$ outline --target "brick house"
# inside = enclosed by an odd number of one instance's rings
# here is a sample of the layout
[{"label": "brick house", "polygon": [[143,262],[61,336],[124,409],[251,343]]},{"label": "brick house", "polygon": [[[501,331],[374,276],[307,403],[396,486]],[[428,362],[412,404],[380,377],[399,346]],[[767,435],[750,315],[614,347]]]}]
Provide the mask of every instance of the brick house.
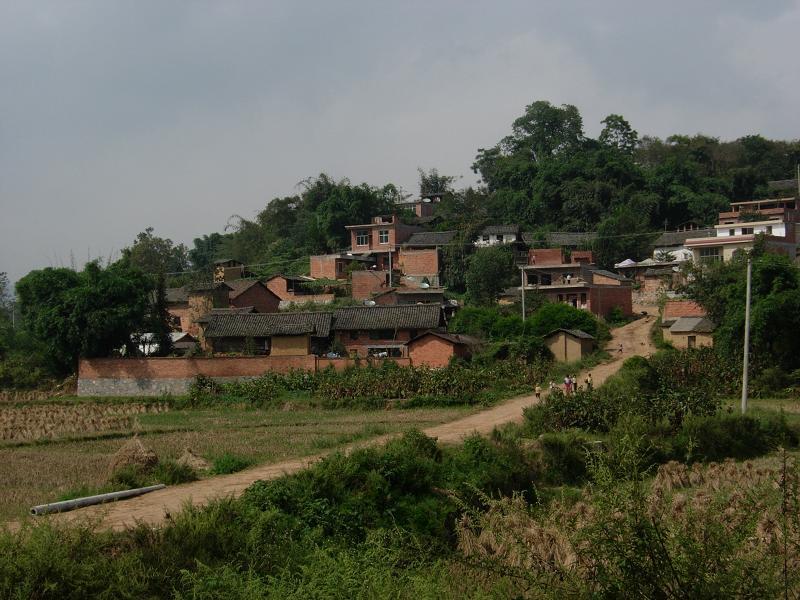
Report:
[{"label": "brick house", "polygon": [[170,288],[166,290],[167,310],[172,319],[174,327],[179,327],[182,332],[188,333],[196,338],[201,339],[201,331],[197,324],[198,319],[207,314],[216,308],[227,308],[229,304],[229,295],[232,289],[228,284],[221,282],[182,286],[182,288]]},{"label": "brick house", "polygon": [[381,215],[373,218],[371,223],[358,225],[347,225],[351,238],[351,252],[355,255],[368,255],[375,258],[376,269],[385,270],[390,268],[390,263],[396,263],[398,259],[398,247],[404,242],[415,232],[421,230],[418,226],[403,224],[396,215]]},{"label": "brick house", "polygon": [[348,277],[348,273],[354,265],[368,268],[375,263],[374,258],[344,253],[337,254],[315,255],[310,257],[310,278],[317,279],[346,280]]},{"label": "brick house", "polygon": [[395,306],[354,307],[341,308],[334,311],[333,326],[335,340],[343,346],[350,355],[365,357],[384,354],[388,356],[403,357],[407,356],[407,343],[424,331],[444,327],[445,321],[443,310],[440,305],[399,305]]},{"label": "brick house", "polygon": [[432,304],[441,305],[445,302],[444,295],[444,291],[440,288],[393,288],[373,295],[372,299],[379,305],[387,306],[392,305],[417,304]]},{"label": "brick house", "polygon": [[226,282],[232,289],[229,295],[230,306],[234,308],[253,307],[255,311],[261,313],[276,312],[279,310],[280,298],[260,281],[256,279],[241,279]]},{"label": "brick house", "polygon": [[661,320],[663,339],[678,348],[689,348],[713,345],[713,333],[715,326],[707,317],[706,310],[699,304],[691,300],[669,300],[664,304]]},{"label": "brick house", "polygon": [[515,263],[519,265],[527,264],[528,256],[528,246],[523,237],[520,225],[491,225],[484,228],[478,235],[474,243],[475,248],[481,248],[500,245],[510,245],[513,251]]},{"label": "brick house", "polygon": [[308,284],[312,283],[315,279],[305,276],[295,276],[278,274],[266,279],[265,286],[281,299],[281,308],[294,304],[299,304],[308,302],[321,303],[328,303],[333,301],[335,297],[334,292],[315,293],[315,291],[309,288]]},{"label": "brick house", "polygon": [[331,321],[331,312],[299,313],[212,313],[202,324],[206,348],[217,353],[236,353],[251,352],[255,354],[278,356],[300,356],[312,354],[320,354],[326,351],[330,341]]},{"label": "brick house", "polygon": [[426,331],[409,341],[407,345],[408,355],[413,366],[426,366],[434,368],[441,368],[447,366],[454,357],[469,359],[479,344],[478,340],[470,336],[453,334],[437,331]]},{"label": "brick house", "polygon": [[619,308],[625,316],[633,314],[632,295],[632,282],[626,277],[582,263],[572,263],[548,266],[544,266],[540,264],[524,267],[525,289],[537,292],[551,302],[563,302],[581,309],[587,310],[600,317],[607,317],[614,308]]}]

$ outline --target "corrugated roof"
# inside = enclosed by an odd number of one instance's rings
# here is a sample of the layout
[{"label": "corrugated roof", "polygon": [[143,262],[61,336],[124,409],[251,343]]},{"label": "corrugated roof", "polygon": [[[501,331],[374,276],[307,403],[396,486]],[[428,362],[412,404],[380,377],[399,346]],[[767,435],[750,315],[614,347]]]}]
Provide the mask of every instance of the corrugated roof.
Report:
[{"label": "corrugated roof", "polygon": [[309,333],[316,337],[328,337],[330,333],[332,313],[328,312],[311,312],[301,313],[263,313],[241,314],[212,314],[205,331],[205,336],[209,338],[230,337],[270,337],[274,335],[298,335]]},{"label": "corrugated roof", "polygon": [[418,247],[423,246],[436,246],[445,245],[451,242],[457,233],[456,231],[447,231],[437,232],[434,231],[430,232],[417,232],[412,234],[407,241],[402,244],[406,246],[414,246]]},{"label": "corrugated roof", "polygon": [[707,228],[684,231],[664,232],[654,242],[655,247],[670,247],[683,245],[687,239],[707,237],[712,237],[716,235],[716,230],[713,228]]},{"label": "corrugated roof", "polygon": [[443,324],[443,316],[441,307],[437,304],[425,305],[416,304],[412,305],[362,307],[347,307],[334,310],[334,330],[350,331],[355,330],[400,329],[433,329]]},{"label": "corrugated roof", "polygon": [[591,335],[581,330],[577,329],[573,329],[559,328],[548,333],[545,337],[548,338],[560,332],[564,332],[576,338],[593,340],[596,339]]},{"label": "corrugated roof", "polygon": [[669,329],[671,333],[709,333],[713,332],[715,328],[712,322],[708,319],[704,317],[679,317]]}]

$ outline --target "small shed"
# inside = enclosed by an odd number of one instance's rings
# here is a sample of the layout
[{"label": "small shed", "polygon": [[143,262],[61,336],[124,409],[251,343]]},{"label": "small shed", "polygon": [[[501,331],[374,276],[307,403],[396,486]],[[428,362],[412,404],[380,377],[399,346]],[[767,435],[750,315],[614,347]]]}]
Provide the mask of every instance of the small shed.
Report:
[{"label": "small shed", "polygon": [[408,355],[411,360],[412,365],[439,368],[447,366],[453,357],[469,358],[473,351],[478,345],[478,340],[473,337],[436,331],[428,331],[409,341],[407,345]]},{"label": "small shed", "polygon": [[565,329],[561,328],[553,331],[545,337],[545,342],[557,361],[562,362],[573,362],[581,359],[591,353],[594,348],[594,337],[584,331],[575,329]]},{"label": "small shed", "polygon": [[664,339],[669,341],[677,348],[683,349],[688,348],[708,347],[713,346],[713,332],[715,328],[714,324],[706,317],[679,317],[668,329],[669,334]]}]

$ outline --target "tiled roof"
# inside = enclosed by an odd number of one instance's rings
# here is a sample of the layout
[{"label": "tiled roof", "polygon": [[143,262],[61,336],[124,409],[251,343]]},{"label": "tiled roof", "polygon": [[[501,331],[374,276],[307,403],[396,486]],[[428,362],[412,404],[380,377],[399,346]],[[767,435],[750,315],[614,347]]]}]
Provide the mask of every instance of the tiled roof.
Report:
[{"label": "tiled roof", "polygon": [[712,322],[708,319],[704,317],[679,317],[670,328],[670,333],[709,333],[713,332],[715,328]]},{"label": "tiled roof", "polygon": [[685,231],[665,232],[660,235],[654,242],[655,247],[667,247],[683,245],[687,239],[707,237],[712,237],[716,235],[716,230],[713,228],[704,228]]},{"label": "tiled roof", "polygon": [[362,307],[347,307],[334,310],[334,330],[350,331],[355,330],[399,329],[432,329],[441,325],[443,320],[441,307],[437,304],[431,305],[414,305]]},{"label": "tiled roof", "polygon": [[786,179],[784,180],[780,180],[768,181],[767,184],[768,188],[772,190],[798,190],[798,179]]},{"label": "tiled roof", "polygon": [[204,333],[207,338],[234,337],[270,337],[274,335],[298,335],[309,333],[316,337],[328,337],[331,326],[331,312],[308,312],[306,313],[263,313],[241,314],[224,314],[212,315]]},{"label": "tiled roof", "polygon": [[445,245],[451,242],[457,233],[456,231],[445,231],[441,232],[419,232],[413,233],[403,245],[408,246],[434,246]]},{"label": "tiled roof", "polygon": [[545,337],[548,338],[560,332],[564,332],[574,337],[581,339],[588,339],[593,341],[594,337],[587,333],[581,330],[577,329],[573,329],[559,328],[548,333]]},{"label": "tiled roof", "polygon": [[670,300],[665,303],[663,319],[664,321],[676,319],[682,317],[706,317],[706,311],[702,306],[695,302],[690,300]]},{"label": "tiled roof", "polygon": [[187,290],[183,287],[179,287],[175,288],[166,288],[165,293],[167,303],[179,303],[188,302],[188,295]]},{"label": "tiled roof", "polygon": [[590,243],[597,239],[597,232],[550,232],[545,235],[545,241],[548,246],[577,246]]},{"label": "tiled roof", "polygon": [[408,342],[408,345],[414,344],[417,341],[429,335],[432,335],[458,345],[475,346],[480,344],[480,340],[471,336],[459,334],[454,334],[432,330],[423,333],[417,336]]},{"label": "tiled roof", "polygon": [[491,225],[486,227],[481,231],[481,235],[488,235],[511,234],[520,234],[520,225]]},{"label": "tiled roof", "polygon": [[239,279],[226,282],[232,289],[229,295],[231,299],[235,299],[255,285],[260,285],[269,291],[270,294],[274,294],[257,279]]},{"label": "tiled roof", "polygon": [[219,308],[212,308],[210,312],[195,320],[198,323],[207,323],[211,321],[212,316],[219,315],[246,314],[256,313],[255,307],[251,306],[247,307],[241,307]]}]

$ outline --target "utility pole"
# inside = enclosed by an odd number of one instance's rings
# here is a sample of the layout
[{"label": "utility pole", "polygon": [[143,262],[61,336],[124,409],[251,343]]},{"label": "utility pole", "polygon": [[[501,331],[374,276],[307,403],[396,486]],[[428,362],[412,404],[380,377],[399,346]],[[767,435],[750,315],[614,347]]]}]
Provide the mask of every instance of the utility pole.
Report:
[{"label": "utility pole", "polygon": [[393,283],[392,280],[392,250],[390,249],[388,253],[388,274],[389,276],[388,287],[391,288]]},{"label": "utility pole", "polygon": [[751,290],[752,266],[752,257],[748,255],[747,264],[746,291],[745,324],[743,358],[742,388],[741,399],[741,408],[742,414],[746,414],[748,398],[748,379],[749,357],[750,318]]},{"label": "utility pole", "polygon": [[521,288],[522,310],[522,317],[523,323],[526,319],[525,298],[525,286],[524,267],[520,267],[521,281]]}]

